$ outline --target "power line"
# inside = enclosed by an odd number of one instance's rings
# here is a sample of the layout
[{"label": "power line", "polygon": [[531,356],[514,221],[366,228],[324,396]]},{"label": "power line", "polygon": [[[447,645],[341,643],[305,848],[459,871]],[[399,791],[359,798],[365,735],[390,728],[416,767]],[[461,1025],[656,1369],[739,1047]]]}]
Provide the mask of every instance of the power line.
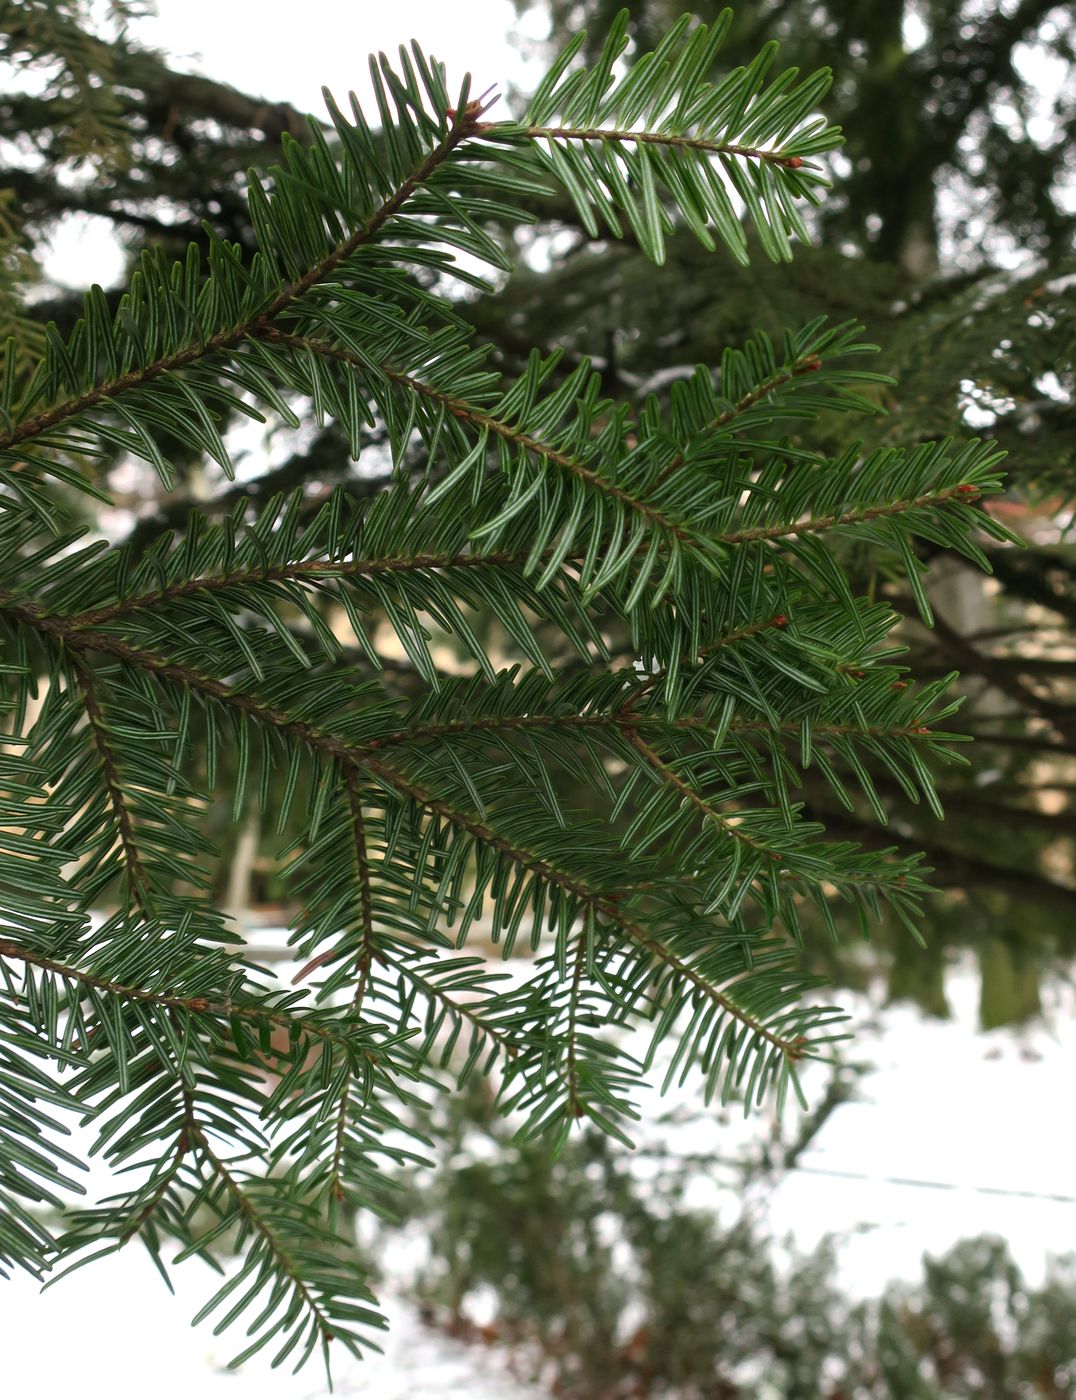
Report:
[{"label": "power line", "polygon": [[757,1171],[772,1184],[775,1178],[796,1172],[839,1179],[854,1180],[881,1185],[891,1185],[943,1191],[966,1192],[993,1196],[1045,1201],[1071,1205],[1076,1204],[1076,1195],[1023,1189],[879,1174],[857,1170],[803,1164],[798,1161],[789,1163],[773,1162],[764,1164],[707,1153],[679,1153],[667,1146],[653,1147],[642,1145],[632,1155],[659,1159],[682,1166],[722,1165],[749,1172]]},{"label": "power line", "polygon": [[787,1170],[821,1176],[944,1191],[963,1191],[986,1195],[1050,1201],[1065,1204],[1076,1204],[1076,1195],[1051,1192],[1042,1192],[1012,1188],[939,1181],[926,1179],[881,1175],[845,1169],[811,1166],[796,1163]]}]

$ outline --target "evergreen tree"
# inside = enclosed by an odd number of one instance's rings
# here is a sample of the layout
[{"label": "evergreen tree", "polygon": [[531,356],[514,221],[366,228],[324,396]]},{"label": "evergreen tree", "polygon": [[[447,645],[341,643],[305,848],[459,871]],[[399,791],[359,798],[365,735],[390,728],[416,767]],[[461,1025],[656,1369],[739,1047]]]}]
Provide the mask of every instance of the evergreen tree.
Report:
[{"label": "evergreen tree", "polygon": [[[642,1067],[618,1048],[616,1029],[641,1020],[676,1047],[670,1074],[698,1071],[707,1097],[784,1100],[804,1059],[827,1056],[841,1029],[795,965],[806,913],[835,931],[835,900],[866,930],[885,908],[915,934],[926,885],[918,858],[835,839],[796,797],[807,773],[843,802],[855,791],[883,821],[880,780],[936,807],[932,768],[955,758],[949,677],[913,682],[893,645],[894,610],[854,588],[858,550],[906,578],[926,623],[931,617],[916,540],[984,565],[983,543],[1011,538],[982,502],[1000,489],[995,443],[947,440],[829,451],[801,433],[805,420],[872,413],[879,384],[858,326],[812,319],[776,340],[762,331],[637,408],[607,394],[590,364],[535,350],[512,378],[495,364],[447,289],[485,286],[471,266],[510,270],[504,230],[525,221],[535,189],[557,188],[592,234],[628,239],[656,264],[681,225],[714,257],[748,258],[747,226],[765,255],[786,260],[825,184],[817,161],[839,138],[817,111],[829,74],[770,76],[772,50],[710,81],[730,21],[678,23],[621,77],[628,19],[618,16],[589,67],[578,62],[582,33],[562,52],[519,121],[494,118],[490,94],[455,93],[417,46],[373,67],[379,130],[356,106],[280,138],[281,163],[247,185],[244,239],[209,230],[177,261],[150,245],[118,302],[92,288],[72,326],[47,325],[43,352],[9,341],[0,404],[0,606],[7,727],[0,956],[4,970],[0,1254],[53,1277],[131,1241],[210,1258],[229,1239],[243,1261],[198,1316],[247,1328],[236,1364],[263,1348],[300,1364],[333,1339],[356,1353],[381,1321],[341,1228],[340,1207],[387,1209],[385,1164],[420,1151],[411,1110],[424,1086],[496,1072],[501,1103],[555,1151],[580,1120],[623,1138]],[[113,544],[82,531],[116,463],[145,462],[171,492],[194,467],[234,473],[224,428],[240,414],[333,425],[355,461],[372,443],[390,463],[377,490],[232,498],[225,513],[194,512],[181,529]],[[301,908],[290,939],[304,965],[292,990],[268,990],[218,907],[207,827],[221,801],[241,815],[249,789],[288,847],[277,878]],[[83,1114],[123,1188],[51,1236],[34,1204],[58,1202],[82,1163],[55,1139],[70,1114]],[[463,945],[478,922],[506,954],[529,950],[531,974],[506,985]],[[410,661],[408,685],[394,684],[379,618]],[[132,49],[110,50],[118,95]],[[121,143],[108,179],[135,180]]]}]

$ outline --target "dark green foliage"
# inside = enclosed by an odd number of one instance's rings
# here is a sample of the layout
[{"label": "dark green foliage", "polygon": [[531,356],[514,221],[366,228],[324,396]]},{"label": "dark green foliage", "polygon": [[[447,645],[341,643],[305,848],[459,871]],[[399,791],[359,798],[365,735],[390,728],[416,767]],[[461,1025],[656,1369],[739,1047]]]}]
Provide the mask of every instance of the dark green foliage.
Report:
[{"label": "dark green foliage", "polygon": [[[886,820],[876,779],[936,809],[932,768],[954,759],[949,678],[904,680],[892,609],[856,591],[857,550],[907,582],[926,621],[922,548],[984,562],[983,543],[1012,537],[980,504],[1001,488],[993,443],[949,440],[830,452],[799,430],[820,414],[863,415],[879,385],[855,323],[756,336],[659,402],[611,399],[590,367],[536,352],[506,375],[445,293],[449,278],[483,289],[474,264],[509,268],[503,226],[527,220],[520,199],[559,180],[585,220],[597,215],[656,260],[676,222],[731,261],[745,246],[718,172],[725,171],[765,252],[782,259],[821,183],[811,158],[837,139],[810,111],[827,79],[766,79],[772,51],[709,88],[703,78],[724,29],[677,24],[646,67],[611,82],[626,32],[618,21],[591,70],[559,64],[522,122],[496,122],[416,47],[372,66],[380,130],[357,108],[281,140],[281,164],[248,184],[248,245],[210,233],[177,261],[150,247],[118,302],[94,287],[72,326],[49,325],[39,361],[11,346],[0,391],[0,620],[10,769],[0,881],[11,1075],[27,1094],[83,1114],[125,1190],[48,1240],[23,1203],[50,1203],[67,1159],[39,1144],[38,1122],[6,1098],[6,1262],[59,1272],[140,1237],[152,1253],[211,1254],[236,1237],[242,1263],[207,1307],[219,1328],[246,1319],[241,1354],[302,1361],[334,1339],[357,1351],[374,1324],[357,1263],[333,1242],[340,1205],[388,1210],[385,1163],[409,1156],[416,1099],[446,1077],[497,1072],[502,1106],[524,1110],[525,1133],[559,1149],[581,1119],[623,1138],[645,1072],[607,1032],[638,1021],[675,1045],[669,1075],[699,1072],[707,1098],[785,1102],[803,1058],[828,1056],[841,1016],[811,999],[795,955],[804,910],[832,928],[834,898],[853,906],[857,932],[889,908],[915,932],[927,872],[917,859],[839,839],[803,808],[804,784]],[[81,539],[74,516],[106,495],[109,464],[143,461],[169,490],[193,464],[232,474],[225,428],[240,414],[320,427],[330,420],[354,459],[373,441],[393,463],[382,490],[240,499],[137,544]],[[239,821],[248,796],[285,847],[277,879],[296,908],[290,943],[304,963],[292,990],[267,989],[214,898],[211,809],[224,801]],[[507,954],[533,955],[506,987],[463,944],[475,925]],[[411,663],[407,686],[394,685],[386,629]],[[60,1066],[59,1090],[37,1093],[46,1065]]]},{"label": "dark green foliage", "polygon": [[114,31],[109,37],[89,30],[90,12],[85,0],[0,0],[0,61],[44,79],[35,96],[49,105],[49,140],[44,152],[54,162],[85,159],[122,159],[126,143],[121,121],[122,100],[115,89],[116,72],[114,43],[123,44],[126,24],[146,10],[139,0],[111,0],[98,8],[97,23]]}]

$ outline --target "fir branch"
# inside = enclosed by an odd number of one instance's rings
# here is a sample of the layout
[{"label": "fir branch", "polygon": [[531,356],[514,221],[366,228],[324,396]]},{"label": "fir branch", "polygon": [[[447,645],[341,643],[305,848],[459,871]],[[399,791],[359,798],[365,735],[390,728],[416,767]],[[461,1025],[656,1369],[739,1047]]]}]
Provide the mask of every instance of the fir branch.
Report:
[{"label": "fir branch", "polygon": [[510,1059],[521,1053],[521,1046],[483,1016],[472,1005],[455,999],[429,979],[417,972],[406,959],[394,959],[389,951],[382,949],[377,953],[378,960],[395,971],[422,992],[427,998],[439,1002],[452,1018],[462,1018],[472,1025],[476,1032],[498,1045],[504,1055]]},{"label": "fir branch", "polygon": [[[219,574],[202,574],[108,604],[74,613],[50,612],[37,603],[0,593],[0,608],[17,601],[28,612],[42,619],[50,617],[75,630],[86,630],[104,626],[143,611],[151,611],[168,603],[200,594],[226,591],[274,583],[308,583],[313,585],[338,579],[369,578],[434,571],[517,568],[531,560],[532,551],[493,551],[415,554],[351,560],[311,559],[234,570]],[[773,627],[784,627],[788,619],[782,614],[745,625],[699,648],[699,658]],[[561,561],[563,568],[580,564],[583,556],[571,553]],[[536,562],[544,563],[555,554],[552,548],[542,551]],[[696,658],[686,656],[681,660],[690,665]]]},{"label": "fir branch", "polygon": [[711,1001],[757,1035],[793,1058],[802,1055],[802,1049],[774,1034],[736,1003],[734,999],[710,983],[619,907],[619,895],[602,894],[571,874],[554,866],[547,860],[514,844],[479,819],[453,807],[384,762],[367,756],[361,760],[370,772],[432,814],[439,816],[493,850],[505,856],[522,870],[532,873],[576,898],[583,907],[594,910],[694,986]]},{"label": "fir branch", "polygon": [[[357,955],[357,981],[350,1005],[350,1016],[357,1022],[360,1016],[370,978],[372,961],[376,955],[375,950],[370,866],[367,848],[361,800],[355,769],[349,766],[344,773],[353,843],[352,853],[355,865],[361,915],[361,940]],[[342,1090],[338,1107],[329,1188],[330,1195],[340,1202],[344,1199],[341,1169],[344,1154],[351,1089],[350,1078]]]},{"label": "fir branch", "polygon": [[832,515],[796,521],[791,523],[762,526],[718,536],[718,542],[727,545],[753,543],[823,532],[835,528],[903,515],[912,510],[928,508],[953,501],[967,504],[979,498],[978,486],[966,482],[926,493],[914,498],[875,506],[863,507]]},{"label": "fir branch", "polygon": [[499,835],[478,819],[459,811],[381,760],[329,734],[207,676],[101,633],[75,633],[56,619],[43,619],[29,612],[30,623],[59,636],[77,650],[102,650],[164,678],[185,685],[285,733],[349,766],[358,764],[393,790],[456,826],[521,867],[558,887],[606,918],[636,942],[699,989],[712,1001],[754,1033],[790,1055],[793,1045],[773,1034],[720,989],[716,988],[623,912],[614,900]]},{"label": "fir branch", "polygon": [[271,331],[272,321],[325,279],[364,244],[374,239],[390,218],[397,214],[464,140],[475,133],[476,115],[465,112],[455,119],[442,140],[357,229],[299,277],[284,285],[258,314],[245,321],[222,330],[204,340],[98,384],[73,399],[61,402],[0,434],[0,452],[7,451],[57,427],[84,412],[115,399],[128,390],[145,385],[200,360]]},{"label": "fir branch", "polygon": [[616,723],[611,716],[600,714],[528,714],[514,715],[486,716],[418,725],[393,731],[356,745],[354,750],[358,755],[376,752],[381,749],[394,747],[457,735],[565,728],[569,729],[614,728]]},{"label": "fir branch", "polygon": [[[683,15],[656,49],[616,76],[631,26],[623,13],[589,72],[572,71],[575,37],[518,124],[485,122],[486,98],[451,105],[442,69],[414,47],[395,73],[382,58],[371,73],[383,132],[335,107],[248,189],[251,255],[210,231],[183,263],[148,248],[126,295],[89,292],[69,336],[49,327],[38,367],[6,376],[1,394],[0,618],[13,724],[3,807],[0,876],[13,898],[0,944],[16,1050],[78,1067],[78,1098],[48,1089],[63,1111],[98,1116],[100,1150],[115,1169],[139,1168],[142,1186],[79,1216],[56,1253],[171,1234],[193,1255],[235,1227],[246,1259],[199,1315],[256,1313],[240,1363],[278,1336],[276,1363],[331,1339],[357,1353],[363,1279],[331,1232],[340,1199],[380,1209],[379,1156],[405,1161],[415,1083],[465,1045],[460,1079],[504,1056],[504,1085],[531,1114],[527,1132],[566,1135],[581,1116],[614,1135],[662,1037],[674,1038],[673,1072],[701,1066],[707,1094],[785,1097],[801,1058],[823,1053],[833,1009],[807,1004],[780,921],[794,934],[803,893],[829,923],[832,890],[872,917],[885,899],[910,928],[924,884],[915,858],[837,840],[792,790],[852,803],[844,777],[886,822],[870,769],[941,814],[927,758],[950,759],[948,677],[910,687],[893,664],[891,609],[851,595],[852,580],[826,534],[840,529],[897,556],[926,618],[915,537],[985,565],[980,539],[1009,537],[997,519],[965,508],[1000,487],[994,443],[932,443],[816,457],[756,427],[876,406],[856,388],[885,378],[841,363],[866,351],[859,326],[813,321],[774,344],[763,332],[639,408],[608,398],[592,365],[534,351],[514,382],[502,381],[438,282],[476,260],[508,270],[506,245],[488,229],[523,218],[545,176],[558,183],[595,237],[602,222],[658,263],[676,226],[746,262],[749,225],[775,260],[809,233],[797,207],[825,184],[811,160],[838,140],[818,111],[829,72],[765,81],[774,51],[711,83],[728,16],[708,28]],[[387,443],[393,464],[314,502],[302,487],[254,512],[230,497],[142,551],[61,532],[69,488],[92,490],[71,459],[148,461],[169,487],[189,449],[231,473],[227,431],[239,410],[297,423],[296,397],[325,430],[316,470],[335,479],[337,435],[353,454]],[[312,1004],[258,986],[222,916],[200,892],[210,803],[233,776],[240,811],[252,777],[290,852],[280,877],[299,906],[300,981],[325,967]],[[492,936],[509,953],[528,918],[539,971],[506,993],[479,956],[449,957],[492,904]],[[406,687],[354,679],[354,656],[381,661],[365,617],[394,631],[412,669]],[[18,1191],[38,1201],[18,1164],[59,1185],[16,1109],[0,1122]],[[653,1025],[644,1065],[602,1040],[599,1026]],[[92,930],[78,910],[115,881],[126,881],[122,908]],[[442,632],[479,666],[475,676],[446,676],[436,642]],[[14,1056],[15,1082],[29,1105],[46,1075]],[[48,1244],[14,1235],[31,1268]],[[429,472],[414,477],[414,444],[428,455]],[[558,674],[565,643],[583,662]],[[207,1206],[215,1227],[190,1237]],[[342,613],[357,641],[341,646]]]},{"label": "fir branch", "polygon": [[580,1119],[590,1111],[579,1093],[577,1056],[578,1050],[578,1020],[583,970],[586,957],[586,930],[578,934],[569,996],[569,1011],[566,1040],[566,1082],[569,1094],[569,1106],[574,1118]]},{"label": "fir branch", "polygon": [[[370,755],[376,747],[386,743],[405,742],[421,731],[401,731],[356,745],[345,742],[187,665],[176,663],[108,633],[83,631],[72,627],[66,618],[41,613],[27,604],[0,601],[0,608],[41,633],[59,641],[76,654],[98,651],[163,679],[190,688],[295,737],[313,748],[346,763],[358,762],[375,771],[377,765]],[[538,715],[488,717],[478,721],[453,721],[437,726],[425,726],[421,733],[429,737],[474,729],[616,726],[615,717],[600,714]],[[866,738],[896,738],[914,740],[931,734],[929,728],[917,720],[886,726],[821,722],[811,725],[814,737],[860,736]],[[713,721],[699,716],[681,715],[674,718],[646,713],[633,716],[634,724],[713,731]],[[736,717],[726,727],[731,731],[800,735],[801,725]]]},{"label": "fir branch", "polygon": [[[623,721],[614,714],[593,713],[571,714],[540,714],[487,716],[419,725],[409,728],[396,730],[352,746],[350,751],[358,756],[387,748],[457,735],[534,730],[623,730]],[[890,726],[812,722],[811,733],[815,740],[840,737],[881,738],[921,741],[932,734],[929,728],[916,721]],[[658,731],[692,730],[705,734],[717,733],[715,721],[702,716],[631,712],[631,724],[636,727],[650,727]],[[771,721],[734,717],[726,727],[726,732],[801,735],[803,726],[792,722],[775,724]],[[636,701],[648,688],[647,681],[630,698]]]},{"label": "fir branch", "polygon": [[124,999],[197,1016],[239,1018],[281,1027],[321,1042],[346,1049],[350,1047],[348,1039],[312,1022],[305,1018],[231,999],[220,1001],[201,995],[188,997],[150,991],[96,975],[23,947],[9,939],[0,939],[0,957],[7,957],[54,974],[64,980]]},{"label": "fir branch", "polygon": [[288,1279],[295,1295],[315,1318],[323,1343],[334,1340],[334,1331],[324,1311],[310,1291],[295,1260],[256,1205],[249,1192],[243,1190],[242,1186],[226,1164],[214,1150],[201,1126],[194,1122],[192,1129],[192,1135],[208,1165],[223,1184],[235,1203],[238,1212],[264,1241],[278,1267]]},{"label": "fir branch", "polygon": [[[784,629],[788,623],[787,615],[782,613],[746,624],[700,647],[696,656],[685,654],[679,658],[681,666],[691,666],[737,642],[749,639],[773,629]],[[660,667],[651,673],[629,699],[628,704],[632,712],[646,694],[657,689],[668,678],[668,667]]]},{"label": "fir branch", "polygon": [[[743,395],[740,399],[710,421],[704,430],[704,434],[719,431],[769,395],[775,390],[801,376],[821,370],[823,362],[812,349],[774,374]],[[654,483],[654,489],[661,487],[687,460],[686,451],[681,450],[657,477]]]},{"label": "fir branch", "polygon": [[177,1178],[191,1149],[196,1132],[196,1124],[194,1116],[194,1099],[189,1089],[184,1086],[182,1090],[182,1099],[184,1107],[183,1124],[167,1160],[168,1164],[150,1198],[118,1237],[118,1248],[122,1247],[138,1234],[154,1215],[165,1195]]},{"label": "fir branch", "polygon": [[[782,613],[744,625],[704,645],[699,649],[698,658],[701,659],[711,655],[739,641],[753,637],[772,629],[780,629],[786,627],[788,618]],[[689,662],[695,658],[684,657],[684,660]]]},{"label": "fir branch", "polygon": [[[828,722],[811,722],[812,739],[823,739],[847,736],[851,737],[916,741],[932,737],[931,729],[916,719],[907,723],[891,725],[852,724]],[[787,722],[783,723],[734,717],[728,727],[730,731],[745,733],[762,733],[801,736],[803,725]],[[708,730],[711,726],[708,721],[685,717],[676,721],[678,726]]]},{"label": "fir branch", "polygon": [[397,793],[410,798],[426,810],[441,817],[518,865],[570,894],[620,928],[629,937],[702,991],[708,998],[756,1034],[791,1056],[794,1046],[770,1032],[730,997],[709,983],[620,909],[614,900],[532,854],[515,846],[476,818],[457,810],[389,765],[362,750],[230,687],[189,667],[177,665],[104,634],[72,633],[55,619],[31,616],[33,622],[45,630],[65,637],[66,644],[77,649],[100,649],[164,678],[183,684],[258,720],[262,724],[286,732],[311,747],[350,765],[358,764]]},{"label": "fir branch", "polygon": [[765,843],[754,838],[737,823],[726,817],[702,797],[669,766],[652,747],[641,738],[635,726],[636,717],[632,714],[630,722],[626,719],[620,721],[618,727],[627,740],[665,784],[677,792],[705,818],[713,822],[730,837],[764,854],[774,861],[782,861],[781,854]]},{"label": "fir branch", "polygon": [[73,668],[100,763],[105,785],[123,853],[130,899],[143,915],[150,915],[150,889],[135,838],[133,821],[123,791],[92,674],[86,665],[78,660]]},{"label": "fir branch", "polygon": [[[384,364],[379,369],[391,381],[435,403],[458,421],[490,433],[517,448],[569,473],[588,487],[610,497],[629,510],[687,545],[696,542],[694,533],[669,518],[642,497],[627,491],[600,473],[526,432],[494,417],[467,401],[447,394],[428,383]],[[283,332],[270,327],[261,332],[264,339],[339,361],[359,370],[366,370],[368,366],[361,357],[346,349],[327,342]]]},{"label": "fir branch", "polygon": [[78,630],[94,628],[116,621],[140,611],[150,611],[167,603],[206,592],[222,591],[268,583],[305,582],[316,583],[341,578],[367,578],[419,572],[476,568],[502,568],[522,565],[529,559],[529,551],[492,551],[483,553],[436,553],[357,560],[308,559],[285,564],[233,570],[225,574],[201,575],[79,613],[56,615],[65,623]]},{"label": "fir branch", "polygon": [[357,958],[359,977],[352,1003],[352,1013],[358,1018],[370,972],[371,961],[375,954],[370,862],[367,847],[361,799],[356,772],[350,767],[345,774],[354,845],[353,852],[355,862],[360,902],[362,939]]}]

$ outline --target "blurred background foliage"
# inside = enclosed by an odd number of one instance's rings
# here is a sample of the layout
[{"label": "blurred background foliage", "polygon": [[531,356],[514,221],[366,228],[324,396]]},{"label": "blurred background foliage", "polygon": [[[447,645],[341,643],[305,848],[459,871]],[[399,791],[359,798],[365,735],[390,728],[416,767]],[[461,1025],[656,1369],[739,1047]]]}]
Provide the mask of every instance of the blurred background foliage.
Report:
[{"label": "blurred background foliage", "polygon": [[562,1400],[639,1400],[655,1395],[687,1400],[996,1400],[1076,1396],[1076,1254],[1054,1260],[1039,1286],[1026,1283],[1002,1239],[988,1236],[961,1241],[937,1258],[926,1257],[920,1280],[890,1285],[879,1297],[854,1301],[839,1286],[836,1239],[828,1237],[809,1253],[780,1246],[743,1201],[751,1191],[792,1169],[851,1085],[842,1076],[791,1141],[773,1140],[723,1171],[731,1190],[726,1210],[698,1204],[700,1182],[711,1189],[723,1164],[641,1146],[633,1157],[588,1128],[555,1162],[541,1144],[514,1142],[484,1083],[449,1104],[449,1156],[420,1192],[411,1192],[408,1224],[419,1227],[429,1255],[418,1270],[415,1291],[425,1321],[453,1338],[506,1350],[520,1379],[539,1381]]}]

